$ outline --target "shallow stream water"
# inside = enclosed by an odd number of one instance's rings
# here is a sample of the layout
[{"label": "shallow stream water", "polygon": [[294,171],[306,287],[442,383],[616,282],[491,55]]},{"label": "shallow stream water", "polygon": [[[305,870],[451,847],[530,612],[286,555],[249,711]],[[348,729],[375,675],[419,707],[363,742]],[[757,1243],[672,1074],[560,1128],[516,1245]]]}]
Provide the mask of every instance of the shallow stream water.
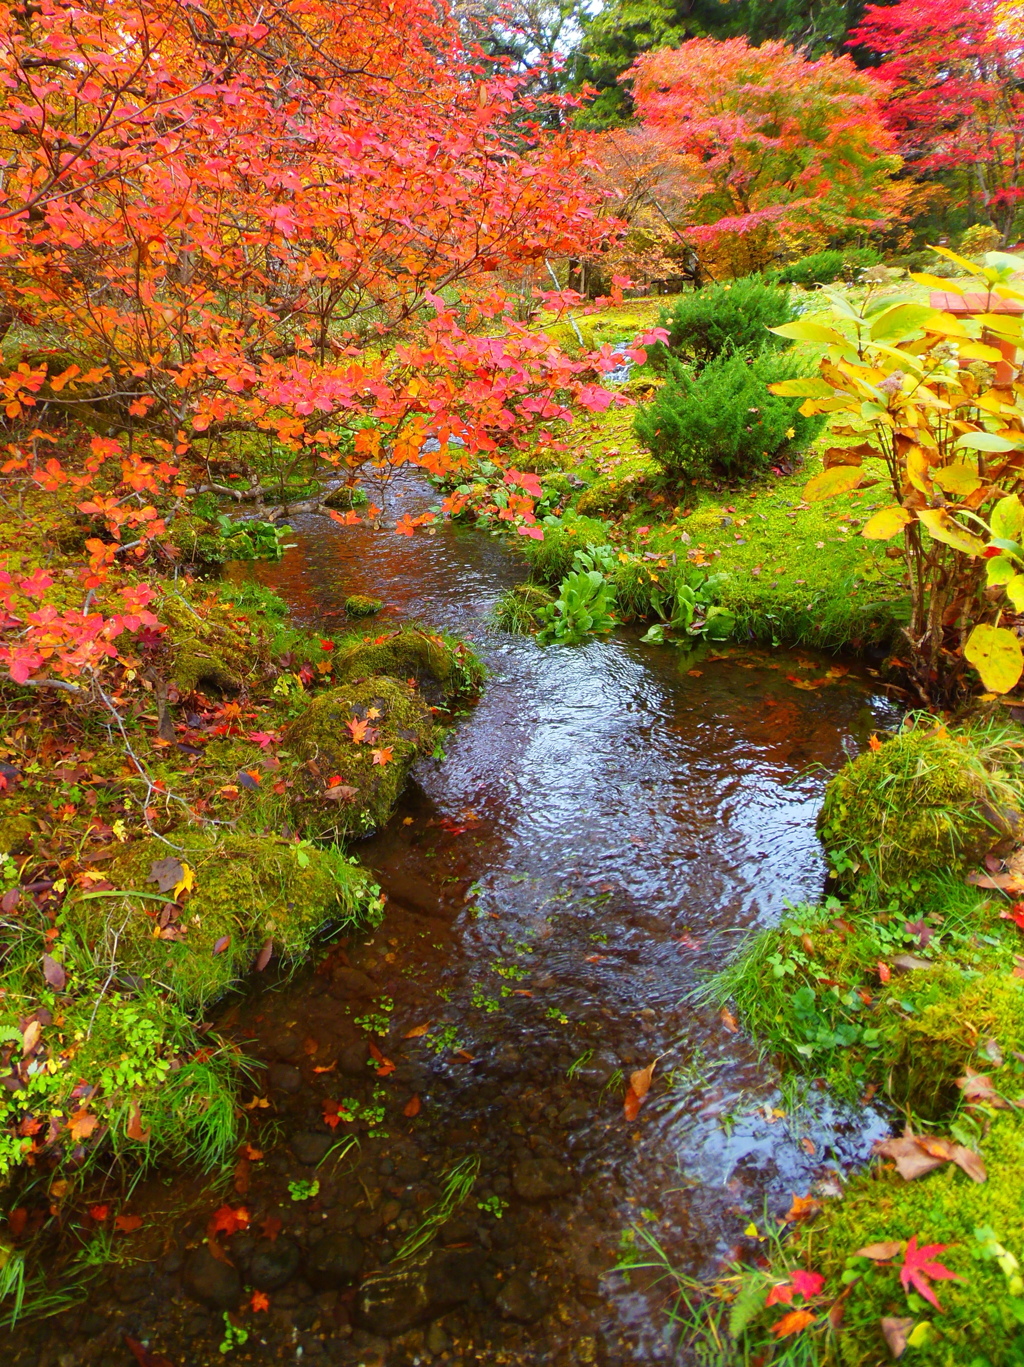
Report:
[{"label": "shallow stream water", "polygon": [[[446,742],[447,758],[424,760],[388,828],[356,848],[389,897],[381,928],[333,949],[319,966],[231,1008],[223,1024],[270,1064],[264,1159],[252,1162],[245,1199],[256,1223],[274,1213],[299,1258],[235,1358],[245,1361],[651,1364],[692,1359],[664,1316],[666,1287],[611,1271],[638,1230],[646,1230],[687,1273],[708,1274],[730,1256],[757,1254],[746,1228],[864,1157],[885,1124],[869,1108],[842,1114],[814,1093],[798,1107],[729,1016],[693,1005],[687,997],[755,925],[771,923],[786,903],[820,897],[826,872],[813,827],[827,778],[895,713],[865,672],[829,677],[830,658],[730,647],[691,655],[641,644],[633,629],[575,649],[495,633],[487,621],[498,593],[525,575],[515,550],[481,533],[448,526],[408,539],[311,518],[296,520],[293,550],[259,577],[287,600],[296,619],[327,635],[342,630],[344,598],[362,592],[385,599],[384,621],[419,619],[470,637],[491,671],[484,692]],[[443,1192],[445,1172],[462,1162],[476,1182],[434,1242],[463,1260],[437,1304],[448,1312],[407,1329],[401,1287],[375,1319],[361,1311],[357,1294],[302,1269],[323,1230],[361,1241],[364,1275],[387,1276],[398,1250]],[[176,1367],[212,1362],[219,1318],[181,1295],[181,1279],[206,1214],[177,1223],[154,1270],[111,1282],[128,1330],[157,1345]],[[323,1100],[351,1096],[385,1115],[345,1162],[310,1166],[334,1134],[322,1125]],[[654,1083],[636,1119],[626,1120],[622,1102],[629,1073],[658,1059]],[[376,1013],[382,1034],[370,1036],[396,1069],[379,1083],[366,1064],[366,1028]],[[313,1200],[290,1201],[286,1183],[317,1174],[323,1179]],[[255,1257],[251,1230],[234,1245],[240,1267]],[[416,512],[427,493],[411,486],[399,510]]]}]

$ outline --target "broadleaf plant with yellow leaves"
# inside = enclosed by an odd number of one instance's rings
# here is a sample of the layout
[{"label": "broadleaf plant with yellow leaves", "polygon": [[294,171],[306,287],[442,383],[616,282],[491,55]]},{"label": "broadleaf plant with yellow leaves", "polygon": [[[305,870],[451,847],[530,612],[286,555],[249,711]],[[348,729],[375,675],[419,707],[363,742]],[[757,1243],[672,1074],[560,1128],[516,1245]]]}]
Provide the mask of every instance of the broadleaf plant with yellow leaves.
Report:
[{"label": "broadleaf plant with yellow leaves", "polygon": [[1024,386],[1017,354],[1024,338],[1024,258],[988,252],[980,265],[937,247],[972,279],[964,287],[928,274],[913,274],[914,282],[943,292],[943,308],[879,288],[890,281],[881,271],[867,273],[868,289],[858,308],[839,292],[825,291],[828,306],[775,329],[781,336],[825,347],[816,376],[771,385],[776,394],[803,398],[802,415],[850,415],[851,425],[832,427],[835,435],[866,436],[859,444],[829,449],[823,470],[809,481],[803,494],[808,501],[822,501],[880,480],[865,460],[882,462],[894,500],[867,520],[861,535],[881,542],[901,536],[911,600],[908,669],[922,699],[930,704],[952,702],[969,687],[968,664],[976,669],[986,690],[1005,694],[1019,682],[1024,664],[1020,638],[1024,625]]}]

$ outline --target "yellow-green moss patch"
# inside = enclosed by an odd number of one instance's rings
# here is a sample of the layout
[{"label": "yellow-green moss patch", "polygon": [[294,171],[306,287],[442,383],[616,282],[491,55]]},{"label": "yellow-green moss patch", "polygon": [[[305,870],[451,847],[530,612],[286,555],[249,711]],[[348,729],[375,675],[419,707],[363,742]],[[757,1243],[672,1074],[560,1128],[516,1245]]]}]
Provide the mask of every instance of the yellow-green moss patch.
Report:
[{"label": "yellow-green moss patch", "polygon": [[[319,848],[273,836],[186,830],[172,832],[167,843],[151,837],[132,844],[110,864],[106,878],[127,895],[81,896],[70,903],[65,915],[68,926],[84,940],[97,964],[113,966],[124,983],[143,978],[173,991],[184,1008],[201,1008],[247,973],[267,940],[279,957],[296,958],[304,954],[317,931],[326,921],[354,922],[370,886],[366,873],[352,865],[339,851]],[[162,894],[153,878],[153,865],[170,858],[188,866],[194,886],[176,902],[172,888]]]}]

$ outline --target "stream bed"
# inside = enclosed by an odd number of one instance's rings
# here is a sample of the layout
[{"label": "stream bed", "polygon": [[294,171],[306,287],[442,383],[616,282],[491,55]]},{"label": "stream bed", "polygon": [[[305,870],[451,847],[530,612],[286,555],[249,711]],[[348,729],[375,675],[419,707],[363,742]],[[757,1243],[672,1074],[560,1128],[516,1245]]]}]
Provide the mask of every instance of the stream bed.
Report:
[{"label": "stream bed", "polygon": [[[225,1197],[177,1185],[172,1209],[165,1181],[153,1178],[134,1199],[156,1227],[145,1263],[116,1269],[83,1310],[30,1334],[13,1360],[48,1367],[93,1361],[111,1367],[138,1361],[122,1348],[125,1334],[163,1353],[174,1367],[205,1367],[222,1359],[218,1279],[265,1287],[268,1308],[243,1316],[249,1335],[230,1360],[377,1364],[647,1364],[692,1361],[664,1314],[668,1286],[611,1271],[644,1229],[686,1273],[710,1274],[728,1257],[757,1251],[744,1229],[862,1159],[887,1125],[870,1107],[842,1113],[817,1094],[798,1106],[727,1013],[694,1006],[687,997],[755,925],[769,923],[786,903],[821,897],[826,872],[814,827],[826,779],[897,714],[866,673],[808,653],[728,648],[692,653],[643,645],[632,628],[579,648],[545,647],[487,626],[496,595],[526,575],[516,551],[480,533],[447,525],[411,538],[299,517],[283,563],[257,571],[302,621],[326,635],[342,630],[345,597],[365,592],[387,603],[366,631],[403,619],[425,621],[471,638],[491,673],[481,696],[447,739],[445,760],[423,760],[387,829],[354,848],[388,895],[385,917],[377,931],[334,943],[306,971],[232,1004],[218,1025],[269,1066],[253,1092],[254,1136],[227,1195],[251,1217],[228,1243],[238,1271],[199,1254],[209,1212]],[[658,1059],[653,1085],[636,1119],[626,1120],[622,1103],[630,1073]],[[433,1239],[420,1258],[399,1256],[426,1222]],[[399,511],[417,512],[428,495],[411,486]],[[391,1066],[372,1065],[368,1040]]]}]

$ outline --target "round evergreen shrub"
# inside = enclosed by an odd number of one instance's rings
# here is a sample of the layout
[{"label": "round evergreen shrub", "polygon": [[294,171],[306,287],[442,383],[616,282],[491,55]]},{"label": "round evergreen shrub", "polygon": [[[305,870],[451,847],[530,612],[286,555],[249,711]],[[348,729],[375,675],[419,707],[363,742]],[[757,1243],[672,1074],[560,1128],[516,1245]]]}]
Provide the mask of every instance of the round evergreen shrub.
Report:
[{"label": "round evergreen shrub", "polygon": [[805,450],[825,424],[823,416],[805,417],[798,412],[803,400],[770,394],[768,384],[800,376],[807,364],[789,354],[767,350],[750,360],[738,352],[719,356],[697,373],[670,359],[668,380],[650,404],[637,409],[633,430],[668,475],[676,479],[705,479],[716,476],[737,479],[751,477],[775,464],[782,456]]},{"label": "round evergreen shrub", "polygon": [[815,285],[828,284],[840,279],[847,270],[855,273],[881,263],[882,257],[873,247],[851,249],[828,249],[808,255],[769,275],[769,279],[781,285],[794,284],[809,288]]},{"label": "round evergreen shrub", "polygon": [[682,295],[670,311],[662,310],[658,326],[666,327],[669,334],[667,345],[649,348],[650,361],[658,368],[665,368],[671,358],[684,359],[698,370],[727,351],[751,357],[766,348],[781,349],[789,344],[783,339],[774,336],[767,330],[792,320],[797,315],[788,291],[757,276],[749,276],[730,282],[712,285]]}]

